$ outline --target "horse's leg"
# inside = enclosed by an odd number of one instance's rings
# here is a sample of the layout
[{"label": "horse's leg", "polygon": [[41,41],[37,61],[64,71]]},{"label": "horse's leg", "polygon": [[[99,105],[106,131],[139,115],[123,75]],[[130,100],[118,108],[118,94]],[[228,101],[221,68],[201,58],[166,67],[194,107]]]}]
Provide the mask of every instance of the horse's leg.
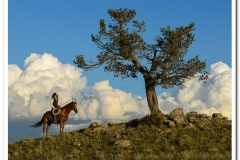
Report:
[{"label": "horse's leg", "polygon": [[59,122],[60,126],[59,134],[61,134],[61,130],[62,126],[63,123],[61,118],[59,118]]},{"label": "horse's leg", "polygon": [[46,113],[45,113],[43,117],[43,137],[47,136],[46,135],[46,125],[48,121],[48,117]]},{"label": "horse's leg", "polygon": [[51,126],[51,122],[48,122],[48,125],[46,129],[46,138],[48,136],[48,132]]},{"label": "horse's leg", "polygon": [[45,136],[45,132],[46,126],[46,122],[43,122],[43,139]]},{"label": "horse's leg", "polygon": [[64,121],[62,127],[62,134],[63,132],[66,121]]},{"label": "horse's leg", "polygon": [[60,119],[60,134],[63,134],[64,124],[65,126],[66,121],[63,120],[65,119]]}]

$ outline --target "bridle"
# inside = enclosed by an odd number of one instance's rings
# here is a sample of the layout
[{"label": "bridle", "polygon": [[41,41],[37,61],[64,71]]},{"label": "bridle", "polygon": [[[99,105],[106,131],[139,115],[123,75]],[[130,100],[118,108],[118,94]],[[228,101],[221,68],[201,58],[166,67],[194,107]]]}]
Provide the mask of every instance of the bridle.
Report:
[{"label": "bridle", "polygon": [[[78,114],[76,113],[77,112],[73,109],[73,105],[70,107],[72,108],[70,109],[75,111],[75,114],[74,112],[71,116]],[[75,104],[74,105],[78,104],[76,103],[78,102],[71,102]],[[78,107],[77,110],[78,112]],[[75,105],[75,107],[76,107],[76,106]]]}]

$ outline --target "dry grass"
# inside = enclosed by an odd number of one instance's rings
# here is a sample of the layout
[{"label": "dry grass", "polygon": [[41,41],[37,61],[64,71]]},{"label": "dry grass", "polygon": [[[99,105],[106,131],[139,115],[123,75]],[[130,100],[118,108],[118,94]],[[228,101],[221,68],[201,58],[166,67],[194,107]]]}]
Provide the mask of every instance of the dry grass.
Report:
[{"label": "dry grass", "polygon": [[[216,121],[213,120],[205,125],[203,129],[201,125],[201,120],[193,124],[197,127],[186,129],[181,124],[170,128],[158,122],[157,117],[147,116],[137,122],[139,123],[134,127],[128,125],[128,123],[108,124],[98,130],[93,128],[87,128],[77,131],[69,132],[62,135],[54,135],[47,138],[27,139],[8,144],[8,160],[24,159],[27,160],[47,159],[58,160],[65,159],[108,160],[120,160],[124,159],[143,160],[147,159],[170,160],[199,160],[209,160],[213,159],[222,160],[231,160],[231,125]],[[119,140],[125,140],[130,143],[125,146],[117,145]]]}]

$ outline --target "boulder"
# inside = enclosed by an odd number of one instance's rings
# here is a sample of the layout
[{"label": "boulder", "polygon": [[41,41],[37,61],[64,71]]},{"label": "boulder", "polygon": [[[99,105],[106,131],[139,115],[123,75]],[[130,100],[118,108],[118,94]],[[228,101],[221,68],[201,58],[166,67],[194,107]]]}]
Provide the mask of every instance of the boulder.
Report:
[{"label": "boulder", "polygon": [[91,131],[94,133],[99,133],[106,130],[107,129],[101,126],[99,126],[95,128]]},{"label": "boulder", "polygon": [[175,109],[170,113],[170,117],[168,118],[173,119],[176,117],[184,117],[183,109],[181,108],[177,108]]},{"label": "boulder", "polygon": [[173,121],[177,124],[185,124],[185,122],[184,117],[183,117],[178,116],[174,118]]},{"label": "boulder", "polygon": [[175,109],[170,113],[170,117],[169,118],[175,122],[177,124],[184,124],[185,123],[183,109],[181,108],[177,108]]},{"label": "boulder", "polygon": [[188,120],[191,124],[192,123],[196,122],[196,118],[197,120],[196,116],[190,116],[189,118],[188,116]]},{"label": "boulder", "polygon": [[221,113],[213,113],[212,118],[222,118],[223,117]]},{"label": "boulder", "polygon": [[188,123],[184,128],[188,129],[191,128],[195,128],[195,127],[192,123]]},{"label": "boulder", "polygon": [[94,123],[91,123],[89,127],[94,128],[99,126],[100,125],[96,122],[92,122]]},{"label": "boulder", "polygon": [[222,117],[223,121],[227,121],[228,119],[228,117],[223,117],[223,119]]},{"label": "boulder", "polygon": [[199,118],[203,121],[211,121],[212,117],[207,115],[208,114],[199,114]]}]

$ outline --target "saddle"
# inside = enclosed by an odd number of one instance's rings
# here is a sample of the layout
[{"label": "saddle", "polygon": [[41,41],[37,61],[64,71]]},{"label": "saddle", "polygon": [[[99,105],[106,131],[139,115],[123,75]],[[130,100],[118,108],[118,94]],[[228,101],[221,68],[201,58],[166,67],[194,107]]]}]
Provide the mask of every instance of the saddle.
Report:
[{"label": "saddle", "polygon": [[59,121],[59,116],[58,116],[61,112],[61,111],[60,107],[56,108],[58,109],[52,110],[52,114],[51,117],[53,118],[54,124],[57,124]]}]

